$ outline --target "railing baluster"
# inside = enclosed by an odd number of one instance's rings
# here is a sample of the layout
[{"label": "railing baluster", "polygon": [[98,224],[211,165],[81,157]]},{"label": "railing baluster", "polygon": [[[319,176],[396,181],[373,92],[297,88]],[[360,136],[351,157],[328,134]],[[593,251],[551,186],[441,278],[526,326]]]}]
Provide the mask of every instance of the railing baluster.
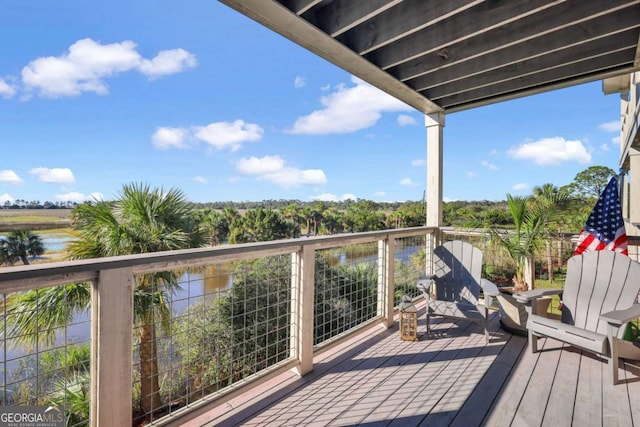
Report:
[{"label": "railing baluster", "polygon": [[105,426],[131,426],[132,378],[132,339],[133,317],[133,269],[125,267],[100,271],[98,280],[93,283],[92,306],[92,366],[91,423],[92,427]]},{"label": "railing baluster", "polygon": [[378,294],[378,308],[380,316],[383,318],[383,324],[388,328],[393,326],[394,322],[394,297],[395,285],[394,281],[395,273],[395,240],[392,236],[388,236],[386,240],[380,240],[378,243],[378,267],[379,271]]}]

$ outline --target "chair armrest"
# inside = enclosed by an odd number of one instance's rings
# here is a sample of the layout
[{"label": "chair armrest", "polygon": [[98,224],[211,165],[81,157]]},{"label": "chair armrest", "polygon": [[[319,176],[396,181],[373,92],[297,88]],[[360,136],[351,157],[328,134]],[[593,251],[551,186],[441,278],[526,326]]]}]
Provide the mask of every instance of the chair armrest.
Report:
[{"label": "chair armrest", "polygon": [[417,288],[424,292],[427,292],[429,287],[433,284],[434,280],[438,278],[439,277],[435,274],[432,274],[420,277],[417,284]]},{"label": "chair armrest", "polygon": [[521,303],[527,303],[538,298],[549,295],[560,295],[565,290],[561,289],[536,289],[532,290],[519,293],[513,295],[516,300]]},{"label": "chair armrest", "polygon": [[500,294],[499,290],[496,285],[492,282],[486,279],[481,279],[480,284],[484,294],[486,295],[493,296],[497,296]]},{"label": "chair armrest", "polygon": [[600,315],[600,319],[603,320],[612,325],[620,326],[623,324],[640,317],[640,304],[634,304],[629,308],[624,310],[620,310],[608,312]]}]

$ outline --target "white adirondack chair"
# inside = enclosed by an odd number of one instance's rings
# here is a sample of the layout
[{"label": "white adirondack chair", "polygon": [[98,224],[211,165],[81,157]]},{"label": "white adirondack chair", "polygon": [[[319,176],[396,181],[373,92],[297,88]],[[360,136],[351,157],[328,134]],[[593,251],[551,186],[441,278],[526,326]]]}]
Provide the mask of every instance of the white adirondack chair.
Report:
[{"label": "white adirondack chair", "polygon": [[[492,282],[481,278],[481,274],[483,254],[481,250],[466,242],[460,241],[451,241],[445,243],[434,250],[434,273],[420,279],[417,286],[424,294],[427,302],[426,321],[428,334],[430,330],[430,317],[434,315],[467,320],[484,324],[486,341],[489,342],[488,319],[488,308],[492,303],[492,299],[499,294],[498,288]],[[484,296],[484,304],[479,303],[479,295],[482,288]]]},{"label": "white adirondack chair", "polygon": [[[640,360],[640,349],[631,342],[622,339],[627,323],[640,317],[640,306],[637,301],[640,290],[640,264],[619,253],[610,251],[592,251],[573,257],[568,261],[566,281],[564,289],[541,289],[524,292],[516,295],[517,300],[526,304],[529,317],[527,323],[529,342],[532,352],[538,352],[538,337],[549,337],[597,354],[607,359],[613,384],[618,383],[618,367],[620,358]],[[531,303],[544,295],[562,294],[563,305],[561,319],[557,320],[541,316],[534,312],[536,305]]]}]

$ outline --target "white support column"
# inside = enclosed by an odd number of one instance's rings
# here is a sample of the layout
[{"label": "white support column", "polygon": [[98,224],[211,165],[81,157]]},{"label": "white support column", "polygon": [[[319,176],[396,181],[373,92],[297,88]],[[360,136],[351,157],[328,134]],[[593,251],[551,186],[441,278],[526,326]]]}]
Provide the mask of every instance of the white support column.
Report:
[{"label": "white support column", "polygon": [[445,123],[445,118],[443,113],[429,114],[425,116],[425,124],[427,131],[427,192],[427,226],[438,227],[442,225],[443,173],[443,130]]},{"label": "white support column", "polygon": [[629,172],[630,176],[629,183],[629,219],[631,223],[640,223],[640,151],[634,148],[630,148],[629,153]]},{"label": "white support column", "polygon": [[294,296],[294,301],[296,313],[292,313],[292,322],[296,322],[292,327],[292,339],[295,339],[295,355],[298,360],[297,373],[301,376],[313,371],[313,352],[314,318],[315,266],[315,250],[313,246],[309,245],[304,245],[300,254],[294,254],[294,277],[292,279]]},{"label": "white support column", "polygon": [[92,364],[91,423],[92,427],[103,426],[131,426],[132,378],[133,290],[133,275],[130,267],[100,271],[98,280],[93,284],[92,301]]},{"label": "white support column", "polygon": [[378,306],[379,314],[383,319],[384,325],[388,328],[394,325],[394,290],[395,283],[394,279],[395,253],[395,238],[389,237],[385,240],[378,241]]},{"label": "white support column", "polygon": [[[443,179],[443,130],[445,123],[445,118],[444,113],[425,114],[425,124],[427,132],[427,171],[426,192],[427,208],[426,225],[432,227],[442,227],[442,221]],[[431,273],[433,270],[432,250],[440,243],[440,231],[427,235],[426,268],[426,273]]]},{"label": "white support column", "polygon": [[629,205],[628,198],[629,200],[628,187],[629,178],[628,171],[621,170],[619,177],[619,185],[620,199],[623,219],[629,219]]}]

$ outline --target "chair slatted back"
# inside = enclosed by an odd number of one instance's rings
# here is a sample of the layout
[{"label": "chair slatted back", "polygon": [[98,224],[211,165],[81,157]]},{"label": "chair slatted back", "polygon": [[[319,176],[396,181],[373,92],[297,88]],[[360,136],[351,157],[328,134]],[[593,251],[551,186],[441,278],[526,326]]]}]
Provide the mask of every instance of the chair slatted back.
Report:
[{"label": "chair slatted back", "polygon": [[451,241],[445,243],[434,250],[434,273],[438,275],[436,282],[436,298],[439,300],[461,302],[466,302],[477,305],[479,296],[483,254],[481,250],[466,242],[460,241]]},{"label": "chair slatted back", "polygon": [[632,260],[628,256],[612,251],[591,251],[571,258],[568,262],[565,286],[562,297],[563,303],[562,315],[561,319],[563,323],[571,324],[577,327],[606,335],[607,329],[607,324],[599,319],[600,314],[615,310],[623,310],[628,308],[637,300],[640,289],[640,264]]}]

